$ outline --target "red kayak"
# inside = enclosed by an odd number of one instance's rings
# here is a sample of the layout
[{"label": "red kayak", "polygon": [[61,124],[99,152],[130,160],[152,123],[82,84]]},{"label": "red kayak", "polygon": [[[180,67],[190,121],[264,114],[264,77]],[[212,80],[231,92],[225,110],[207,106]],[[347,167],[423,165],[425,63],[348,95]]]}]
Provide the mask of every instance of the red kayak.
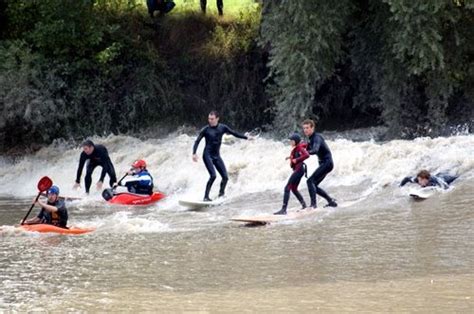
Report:
[{"label": "red kayak", "polygon": [[22,225],[17,228],[19,228],[23,230],[32,232],[49,233],[67,234],[72,235],[76,235],[83,234],[91,232],[95,230],[95,228],[76,228],[78,227],[63,228],[48,224],[35,224],[31,225]]},{"label": "red kayak", "polygon": [[113,196],[108,202],[113,204],[134,205],[146,205],[151,204],[157,202],[166,197],[166,194],[155,192],[151,195],[145,195],[129,193],[120,193]]}]

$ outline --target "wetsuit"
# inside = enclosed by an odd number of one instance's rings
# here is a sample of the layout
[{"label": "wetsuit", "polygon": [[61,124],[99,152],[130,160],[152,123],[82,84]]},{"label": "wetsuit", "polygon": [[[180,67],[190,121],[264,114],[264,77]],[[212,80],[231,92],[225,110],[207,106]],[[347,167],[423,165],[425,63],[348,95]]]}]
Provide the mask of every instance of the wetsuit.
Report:
[{"label": "wetsuit", "polygon": [[110,188],[117,180],[114,167],[110,159],[107,149],[102,145],[94,145],[94,149],[91,155],[88,155],[84,152],[81,153],[80,158],[79,165],[77,170],[76,183],[80,183],[83,168],[86,161],[88,161],[86,169],[85,184],[85,189],[86,193],[89,193],[90,188],[92,181],[92,174],[94,170],[97,166],[101,166],[102,170],[99,181],[103,182],[106,173],[108,174],[110,179]]},{"label": "wetsuit", "polygon": [[300,143],[292,149],[290,156],[290,160],[295,162],[290,164],[293,171],[284,189],[284,193],[283,204],[282,208],[279,214],[285,214],[287,208],[291,190],[302,206],[302,208],[306,208],[306,204],[302,196],[298,190],[298,186],[302,178],[305,173],[306,168],[304,162],[310,156],[305,148],[306,144],[304,143]]},{"label": "wetsuit", "polygon": [[52,203],[48,201],[47,204],[55,207],[58,209],[57,212],[51,212],[46,211],[43,207],[37,216],[40,220],[40,223],[49,224],[64,228],[67,226],[68,214],[65,204],[64,200],[58,200]]},{"label": "wetsuit", "polygon": [[244,139],[248,139],[248,137],[232,130],[227,125],[219,123],[217,126],[213,127],[209,125],[204,127],[200,132],[193,146],[193,154],[196,154],[197,149],[202,138],[205,137],[206,144],[203,153],[203,160],[210,176],[206,186],[205,196],[204,199],[209,199],[209,195],[212,185],[216,178],[216,174],[215,170],[216,168],[222,178],[220,189],[219,196],[223,196],[225,193],[225,188],[228,181],[228,177],[225,165],[220,155],[220,150],[223,134],[230,134],[238,138]]},{"label": "wetsuit", "polygon": [[[223,15],[223,0],[216,0],[216,3],[218,10],[219,15]],[[201,9],[204,13],[206,12],[207,0],[200,0]]]},{"label": "wetsuit", "polygon": [[122,184],[120,181],[118,185],[125,186],[127,187],[128,192],[138,194],[144,194],[149,195],[153,194],[153,179],[149,172],[145,169],[144,169],[126,180],[126,182]]},{"label": "wetsuit", "polygon": [[[453,182],[457,177],[458,176],[453,176],[443,173],[439,173],[434,176],[430,176],[429,182],[428,182],[427,186],[436,186],[440,187],[444,189],[448,189],[449,188],[449,184]],[[410,177],[405,177],[400,184],[400,186],[403,186],[409,182],[412,183],[417,183],[418,185],[418,178],[414,176],[412,177],[408,176]]]},{"label": "wetsuit", "polygon": [[328,173],[332,171],[334,166],[331,152],[324,139],[321,135],[317,133],[313,133],[309,138],[309,142],[307,145],[307,150],[310,155],[317,155],[319,160],[319,166],[311,176],[307,179],[308,191],[310,195],[311,204],[309,205],[312,207],[317,207],[316,198],[316,194],[320,195],[328,201],[328,204],[336,205],[334,201],[324,190],[319,187],[319,185],[324,179]]}]

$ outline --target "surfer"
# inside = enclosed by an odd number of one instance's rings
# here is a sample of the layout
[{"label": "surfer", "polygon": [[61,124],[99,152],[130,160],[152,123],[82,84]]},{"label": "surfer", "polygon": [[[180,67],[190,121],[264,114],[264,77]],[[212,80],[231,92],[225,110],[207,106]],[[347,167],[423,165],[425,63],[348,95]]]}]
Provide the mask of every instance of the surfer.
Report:
[{"label": "surfer", "polygon": [[303,209],[307,208],[303,197],[298,190],[298,186],[304,174],[305,174],[306,166],[303,162],[310,156],[306,149],[306,144],[301,142],[301,138],[298,133],[294,133],[289,137],[292,148],[290,156],[285,159],[290,161],[290,165],[293,170],[293,172],[289,179],[287,184],[284,189],[284,195],[282,208],[278,211],[273,214],[278,215],[286,215],[288,203],[290,195],[291,190],[300,203]]},{"label": "surfer", "polygon": [[423,187],[435,186],[440,187],[444,189],[448,189],[450,184],[457,178],[457,176],[453,176],[443,173],[439,173],[435,175],[431,175],[429,171],[425,170],[421,170],[415,177],[411,176],[406,177],[401,181],[400,186],[401,187],[405,185],[410,182],[411,183],[416,183]]},{"label": "surfer", "polygon": [[315,132],[315,121],[308,119],[303,121],[302,125],[304,134],[309,138],[309,141],[306,148],[309,154],[318,156],[319,166],[307,180],[308,190],[311,202],[310,207],[317,208],[316,198],[316,194],[322,196],[329,203],[325,206],[337,207],[336,201],[327,194],[324,190],[319,187],[319,185],[325,178],[327,174],[333,170],[334,165],[331,152],[323,137],[318,133]]},{"label": "surfer", "polygon": [[64,200],[59,199],[59,188],[54,185],[47,191],[47,202],[35,199],[33,204],[37,204],[42,207],[41,211],[39,213],[36,217],[26,220],[23,224],[31,225],[34,224],[48,224],[63,228],[66,228],[68,218],[68,214]]},{"label": "surfer", "polygon": [[147,166],[145,160],[136,160],[132,165],[132,169],[127,172],[128,175],[132,176],[125,181],[125,183],[119,182],[114,185],[114,187],[119,186],[126,186],[128,191],[128,192],[138,194],[153,195],[153,179],[152,177],[146,168]]},{"label": "surfer", "polygon": [[203,153],[203,160],[210,177],[207,183],[204,198],[203,200],[208,202],[212,201],[209,196],[212,185],[216,178],[216,170],[218,171],[222,179],[219,192],[218,197],[223,197],[225,194],[225,190],[228,180],[228,176],[225,165],[220,155],[220,148],[222,141],[223,134],[230,134],[238,138],[245,139],[252,139],[251,137],[234,131],[226,125],[219,122],[219,115],[217,111],[211,111],[208,116],[208,125],[202,128],[193,146],[193,154],[192,158],[194,162],[198,162],[197,149],[202,138],[205,138],[205,147]]},{"label": "surfer", "polygon": [[73,188],[77,189],[80,185],[80,181],[84,165],[88,161],[86,169],[85,184],[85,190],[88,195],[92,181],[92,174],[94,170],[97,166],[102,166],[102,171],[99,180],[97,184],[97,190],[101,190],[104,179],[106,174],[108,174],[110,179],[110,187],[112,187],[117,180],[114,167],[112,163],[107,150],[105,146],[101,145],[96,145],[90,140],[86,140],[82,145],[83,151],[80,156],[79,167],[78,165],[76,180]]}]

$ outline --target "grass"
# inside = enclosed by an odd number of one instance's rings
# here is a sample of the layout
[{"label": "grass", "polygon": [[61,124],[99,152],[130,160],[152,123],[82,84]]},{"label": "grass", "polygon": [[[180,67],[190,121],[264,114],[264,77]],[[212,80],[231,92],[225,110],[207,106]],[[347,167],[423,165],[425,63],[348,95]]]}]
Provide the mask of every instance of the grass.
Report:
[{"label": "grass", "polygon": [[[255,11],[258,6],[257,1],[253,0],[223,0],[224,8],[224,19],[233,18],[239,18],[243,14],[249,11]],[[190,11],[201,12],[200,4],[200,0],[174,0],[176,4],[175,8],[170,14],[175,14],[183,12],[183,11],[188,12]],[[207,0],[207,15],[216,15],[219,13],[217,11],[216,0]]]}]

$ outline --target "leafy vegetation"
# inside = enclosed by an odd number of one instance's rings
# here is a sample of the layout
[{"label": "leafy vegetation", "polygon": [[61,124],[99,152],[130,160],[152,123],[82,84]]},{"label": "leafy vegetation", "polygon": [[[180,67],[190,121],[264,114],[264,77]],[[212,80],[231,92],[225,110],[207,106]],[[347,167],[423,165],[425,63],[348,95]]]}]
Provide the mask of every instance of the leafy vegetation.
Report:
[{"label": "leafy vegetation", "polygon": [[272,1],[224,0],[224,18],[217,18],[214,1],[208,1],[208,15],[201,14],[198,0],[181,0],[170,14],[149,18],[144,0],[0,0],[0,150],[36,143],[48,143],[57,138],[81,138],[96,134],[138,132],[159,126],[175,127],[184,124],[200,125],[211,108],[221,111],[226,121],[238,128],[251,128],[264,125],[280,131],[292,130],[303,117],[320,118],[319,127],[334,129],[379,124],[388,125],[390,136],[405,137],[442,134],[444,126],[450,122],[472,122],[474,111],[473,64],[474,46],[473,19],[474,4],[460,0],[439,0],[415,2],[407,0],[343,0],[334,2],[307,0],[278,0]]}]

